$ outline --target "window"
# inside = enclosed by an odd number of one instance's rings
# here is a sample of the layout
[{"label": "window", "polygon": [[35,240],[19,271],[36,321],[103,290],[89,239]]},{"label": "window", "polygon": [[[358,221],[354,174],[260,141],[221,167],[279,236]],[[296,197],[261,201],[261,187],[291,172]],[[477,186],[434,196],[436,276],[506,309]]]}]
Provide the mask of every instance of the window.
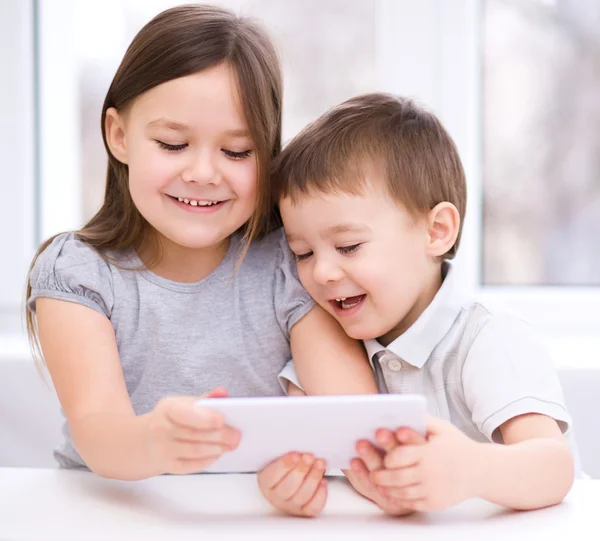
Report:
[{"label": "window", "polygon": [[[580,363],[600,358],[600,248],[600,191],[598,69],[600,54],[600,5],[594,0],[324,0],[214,0],[218,4],[263,20],[280,47],[285,79],[284,140],[336,102],[362,92],[381,90],[416,97],[438,113],[457,143],[468,176],[469,205],[457,264],[467,286],[487,303],[526,318],[550,338],[561,364]],[[73,0],[35,0],[0,4],[0,64],[8,66],[7,79],[17,83],[0,86],[0,114],[16,130],[0,147],[8,172],[0,181],[5,212],[0,214],[0,233],[11,263],[2,266],[0,285],[0,334],[19,329],[18,315],[25,272],[36,242],[57,232],[81,226],[101,204],[106,160],[98,127],[103,97],[126,46],[140,27],[158,12],[179,2],[160,0],[111,0],[80,2]],[[35,163],[40,174],[36,192]],[[36,156],[34,140],[41,142]]]},{"label": "window", "polygon": [[485,284],[575,286],[600,286],[600,155],[600,101],[598,97],[600,82],[600,5],[597,0],[541,1],[486,0],[484,6],[483,29],[483,202],[483,280]]},{"label": "window", "polygon": [[0,240],[2,244],[0,259],[0,347],[4,344],[12,350],[17,348],[5,336],[18,334],[21,330],[20,309],[25,291],[25,274],[34,251],[36,202],[35,193],[35,146],[33,24],[33,9],[27,2],[1,2],[0,7],[0,65],[1,69],[0,96],[0,161],[3,165],[0,180]]}]

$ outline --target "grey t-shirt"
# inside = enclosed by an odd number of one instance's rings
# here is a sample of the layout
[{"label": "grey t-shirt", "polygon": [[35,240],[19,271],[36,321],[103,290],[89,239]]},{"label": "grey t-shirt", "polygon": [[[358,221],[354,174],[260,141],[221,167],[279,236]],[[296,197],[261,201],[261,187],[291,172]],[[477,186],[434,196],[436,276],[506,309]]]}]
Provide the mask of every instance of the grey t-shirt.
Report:
[{"label": "grey t-shirt", "polygon": [[[31,276],[32,293],[27,306],[35,312],[36,297],[48,297],[82,304],[105,315],[113,325],[127,389],[136,414],[144,414],[151,410],[161,398],[174,395],[199,395],[217,386],[226,387],[231,396],[270,396],[283,394],[277,376],[291,356],[289,342],[290,328],[314,307],[314,303],[297,278],[294,260],[282,229],[278,229],[262,240],[252,243],[239,268],[234,272],[244,242],[239,235],[234,235],[227,253],[219,267],[203,280],[195,283],[177,283],[160,277],[147,270],[128,270],[142,265],[134,254],[116,254],[120,259],[118,266],[107,262],[99,253],[72,233],[58,236],[39,257]],[[64,425],[65,441],[54,452],[61,467],[86,467],[73,445],[68,425]]]}]

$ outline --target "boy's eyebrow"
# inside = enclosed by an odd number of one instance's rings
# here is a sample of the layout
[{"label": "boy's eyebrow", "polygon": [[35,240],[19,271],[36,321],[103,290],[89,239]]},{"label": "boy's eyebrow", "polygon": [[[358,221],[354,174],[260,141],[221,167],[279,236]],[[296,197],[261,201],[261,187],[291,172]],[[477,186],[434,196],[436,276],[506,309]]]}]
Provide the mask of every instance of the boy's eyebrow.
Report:
[{"label": "boy's eyebrow", "polygon": [[[328,237],[343,233],[350,232],[371,232],[372,230],[367,226],[363,224],[347,223],[329,227],[325,232],[324,236]],[[288,242],[292,242],[299,239],[295,235],[286,233],[286,238]]]},{"label": "boy's eyebrow", "polygon": [[363,224],[345,223],[346,224],[341,224],[328,228],[326,232],[328,236],[332,236],[336,234],[344,233],[349,232],[371,232],[371,229],[367,226]]}]

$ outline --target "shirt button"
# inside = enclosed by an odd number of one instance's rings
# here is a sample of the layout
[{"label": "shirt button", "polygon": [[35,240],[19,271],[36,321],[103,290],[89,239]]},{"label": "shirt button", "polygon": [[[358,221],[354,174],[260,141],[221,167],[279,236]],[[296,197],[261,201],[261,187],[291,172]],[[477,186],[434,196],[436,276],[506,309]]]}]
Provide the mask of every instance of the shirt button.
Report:
[{"label": "shirt button", "polygon": [[402,370],[402,364],[400,360],[396,359],[391,359],[388,363],[388,367],[391,371],[396,372]]}]

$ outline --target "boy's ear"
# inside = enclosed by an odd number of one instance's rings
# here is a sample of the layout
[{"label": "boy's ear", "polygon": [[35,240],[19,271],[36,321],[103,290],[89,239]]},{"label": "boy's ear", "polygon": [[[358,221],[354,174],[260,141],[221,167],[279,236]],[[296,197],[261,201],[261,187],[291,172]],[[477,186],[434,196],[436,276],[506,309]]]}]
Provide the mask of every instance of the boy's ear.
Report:
[{"label": "boy's ear", "polygon": [[428,252],[431,257],[440,257],[447,253],[454,245],[457,239],[460,228],[460,216],[458,210],[452,203],[446,202],[442,202],[435,206],[428,214],[428,239],[429,237]]},{"label": "boy's ear", "polygon": [[124,164],[127,164],[127,145],[125,127],[125,119],[113,106],[112,108],[107,109],[105,117],[105,129],[107,144],[113,156],[118,160]]}]

